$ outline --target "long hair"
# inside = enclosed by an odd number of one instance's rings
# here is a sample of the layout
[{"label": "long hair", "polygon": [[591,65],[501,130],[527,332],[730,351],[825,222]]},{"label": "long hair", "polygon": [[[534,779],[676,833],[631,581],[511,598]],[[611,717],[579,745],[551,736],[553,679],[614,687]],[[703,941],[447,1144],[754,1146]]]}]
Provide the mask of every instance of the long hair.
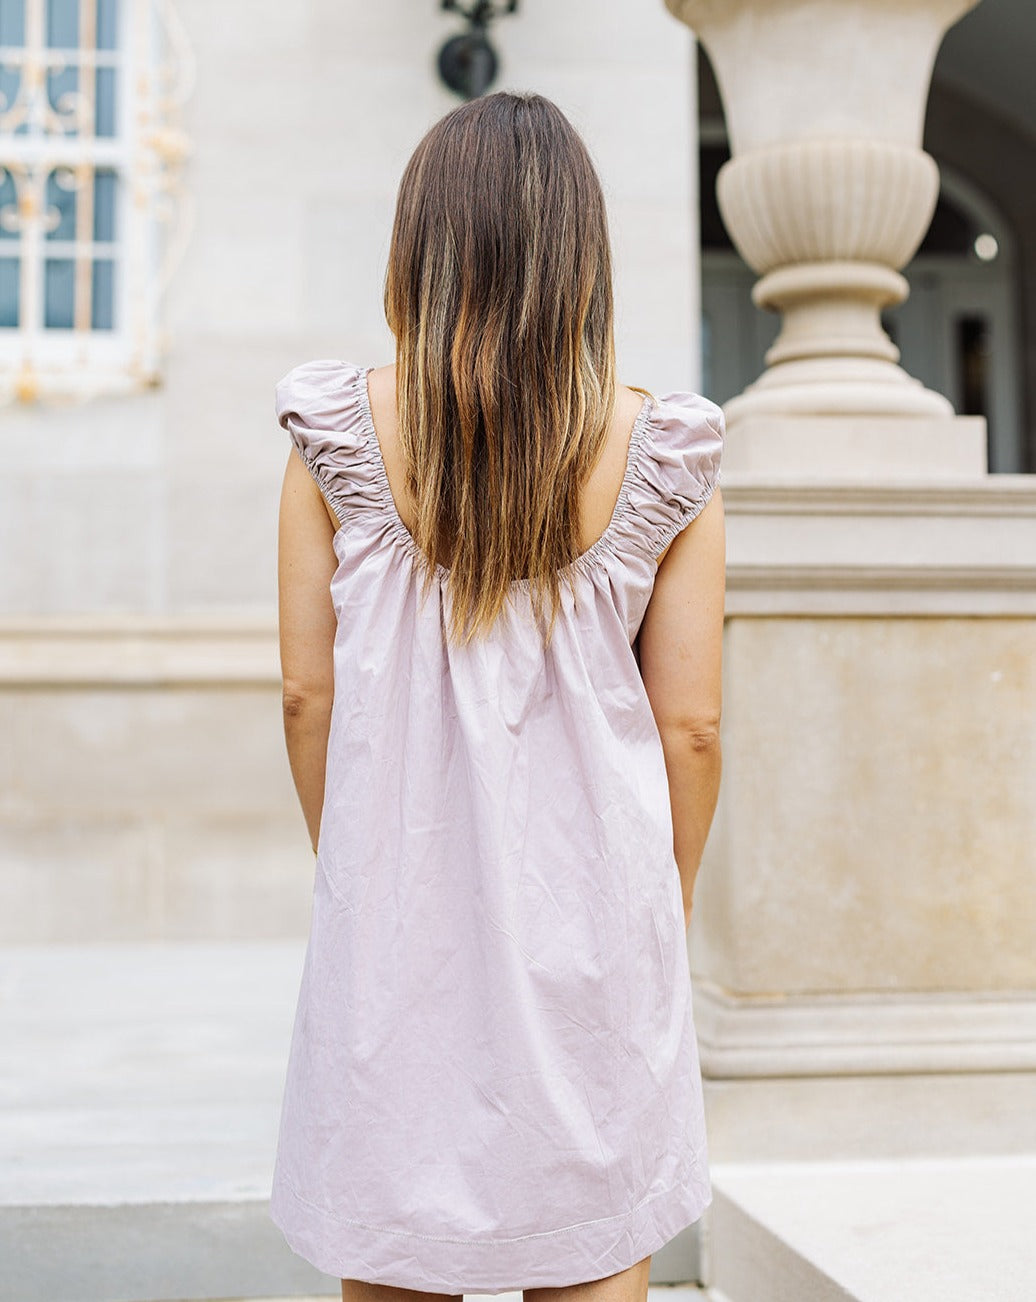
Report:
[{"label": "long hair", "polygon": [[616,399],[611,257],[604,196],[587,148],[559,107],[540,95],[497,92],[459,106],[430,128],[411,157],[400,182],[385,284],[385,314],[396,341],[396,391],[400,445],[410,497],[416,502],[415,540],[426,582],[440,565],[447,569],[452,601],[449,635],[460,643],[489,631],[508,599],[511,581],[525,581],[538,619],[550,600],[549,642],[561,601],[561,580],[579,555],[579,494],[602,451]]}]

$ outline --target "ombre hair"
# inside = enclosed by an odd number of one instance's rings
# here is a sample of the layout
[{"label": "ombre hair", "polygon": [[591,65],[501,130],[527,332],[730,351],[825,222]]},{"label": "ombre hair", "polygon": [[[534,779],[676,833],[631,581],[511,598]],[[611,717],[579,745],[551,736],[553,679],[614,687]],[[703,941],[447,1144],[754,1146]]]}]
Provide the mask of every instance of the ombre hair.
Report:
[{"label": "ombre hair", "polygon": [[603,448],[616,400],[611,257],[604,196],[586,146],[559,107],[540,95],[499,92],[465,103],[430,128],[409,160],[400,183],[385,285],[385,314],[396,341],[396,392],[400,446],[409,494],[416,503],[415,540],[426,582],[439,564],[447,569],[452,601],[449,635],[461,643],[489,630],[508,600],[511,582],[526,582],[538,619],[549,599],[548,643],[560,605],[562,580],[579,554],[579,495]]}]

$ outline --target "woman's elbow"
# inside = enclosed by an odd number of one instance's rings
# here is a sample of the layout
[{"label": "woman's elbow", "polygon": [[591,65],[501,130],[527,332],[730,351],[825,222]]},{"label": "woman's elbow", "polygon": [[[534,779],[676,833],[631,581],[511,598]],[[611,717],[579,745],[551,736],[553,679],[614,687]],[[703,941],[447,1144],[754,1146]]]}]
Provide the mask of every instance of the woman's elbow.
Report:
[{"label": "woman's elbow", "polygon": [[333,701],[333,684],[305,682],[285,679],[282,684],[282,711],[286,722],[309,717],[316,717],[330,712]]},{"label": "woman's elbow", "polygon": [[716,714],[663,723],[659,729],[664,744],[667,748],[680,749],[703,755],[715,755],[721,753],[720,717]]}]

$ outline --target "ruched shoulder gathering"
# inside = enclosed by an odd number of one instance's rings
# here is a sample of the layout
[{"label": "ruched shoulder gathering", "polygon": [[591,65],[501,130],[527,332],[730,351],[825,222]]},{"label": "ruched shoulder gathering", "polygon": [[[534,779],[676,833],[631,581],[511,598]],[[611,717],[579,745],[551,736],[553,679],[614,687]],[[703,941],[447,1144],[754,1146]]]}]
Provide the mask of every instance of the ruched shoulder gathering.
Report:
[{"label": "ruched shoulder gathering", "polygon": [[686,390],[663,394],[646,408],[644,432],[630,452],[630,484],[619,530],[629,548],[656,556],[704,509],[721,476],[721,460],[725,429],[722,409],[701,395]]},{"label": "ruched shoulder gathering", "polygon": [[376,463],[377,449],[372,447],[368,436],[364,369],[337,360],[323,359],[303,363],[290,370],[275,386],[276,415],[341,524],[350,509],[379,506],[381,499]]},{"label": "ruched shoulder gathering", "polygon": [[[612,557],[655,558],[703,510],[720,479],[724,429],[723,409],[697,392],[674,391],[645,399],[631,434],[625,472],[610,522],[596,542],[573,563],[586,573]],[[382,513],[381,525],[413,560],[418,556],[417,546],[396,511],[370,409],[367,376],[371,369],[336,359],[319,359],[297,365],[276,384],[276,414],[343,528],[351,511],[375,509]],[[436,566],[441,579],[448,573],[443,566]]]}]

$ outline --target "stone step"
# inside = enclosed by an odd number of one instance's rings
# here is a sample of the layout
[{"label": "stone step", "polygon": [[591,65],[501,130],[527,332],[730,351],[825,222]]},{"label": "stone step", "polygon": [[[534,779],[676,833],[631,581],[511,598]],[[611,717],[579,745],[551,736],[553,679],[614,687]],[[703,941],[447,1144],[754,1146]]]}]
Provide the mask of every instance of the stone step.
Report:
[{"label": "stone step", "polygon": [[710,1210],[706,1271],[709,1285],[727,1302],[960,1302],[1031,1302],[1036,1295],[1036,1239],[1031,1235],[1036,1196],[1036,1153],[963,1157],[757,1163],[713,1163],[714,1202]]},{"label": "stone step", "polygon": [[[5,947],[0,958],[0,1302],[162,1302],[191,1299],[333,1296],[340,1286],[291,1252],[268,1217],[268,1201],[286,1059],[304,957],[304,941],[121,943]],[[652,1284],[697,1279],[697,1234],[695,1226],[652,1257]]]}]

